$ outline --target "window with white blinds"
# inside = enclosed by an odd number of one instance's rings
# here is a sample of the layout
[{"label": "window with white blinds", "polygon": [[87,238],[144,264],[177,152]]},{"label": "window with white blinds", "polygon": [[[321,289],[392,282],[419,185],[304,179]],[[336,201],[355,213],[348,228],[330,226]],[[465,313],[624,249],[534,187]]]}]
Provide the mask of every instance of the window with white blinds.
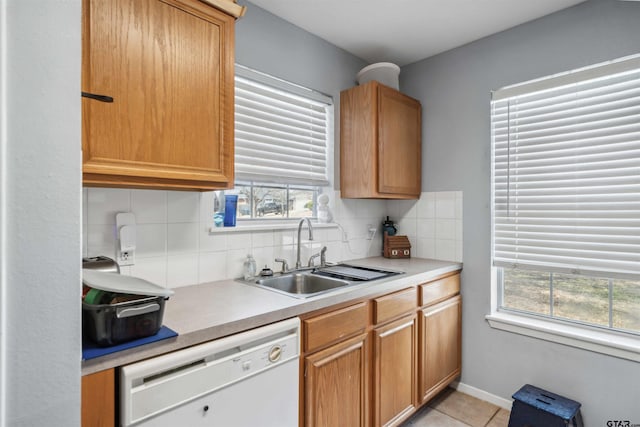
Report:
[{"label": "window with white blinds", "polygon": [[237,181],[323,186],[328,184],[328,149],[332,138],[333,118],[333,103],[331,97],[240,66],[236,66],[235,91],[235,172]]},{"label": "window with white blinds", "polygon": [[495,266],[619,278],[640,279],[640,56],[634,56],[498,90],[493,93],[491,102],[493,223],[493,261]]}]

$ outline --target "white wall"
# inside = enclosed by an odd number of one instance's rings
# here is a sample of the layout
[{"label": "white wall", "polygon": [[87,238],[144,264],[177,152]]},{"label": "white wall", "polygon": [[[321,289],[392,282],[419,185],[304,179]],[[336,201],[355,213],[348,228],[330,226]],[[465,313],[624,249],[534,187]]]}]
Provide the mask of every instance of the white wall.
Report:
[{"label": "white wall", "polygon": [[0,426],[71,426],[80,424],[80,264],[81,249],[80,238],[81,193],[80,152],[80,0],[37,1],[0,0],[1,81],[0,96],[1,129],[0,140],[2,168],[0,210],[2,244],[0,315],[2,400],[0,406]]},{"label": "white wall", "polygon": [[465,198],[463,234],[464,268],[462,274],[463,314],[463,355],[462,382],[507,399],[525,383],[531,383],[582,402],[586,426],[605,426],[607,420],[628,420],[632,423],[640,423],[640,364],[634,362],[489,328],[484,318],[490,311],[490,134],[489,109],[490,91],[508,85],[636,53],[640,46],[640,3],[614,0],[592,0],[579,5],[403,68],[401,75],[401,90],[422,101],[424,114],[423,129],[423,189],[430,191],[463,190]]}]

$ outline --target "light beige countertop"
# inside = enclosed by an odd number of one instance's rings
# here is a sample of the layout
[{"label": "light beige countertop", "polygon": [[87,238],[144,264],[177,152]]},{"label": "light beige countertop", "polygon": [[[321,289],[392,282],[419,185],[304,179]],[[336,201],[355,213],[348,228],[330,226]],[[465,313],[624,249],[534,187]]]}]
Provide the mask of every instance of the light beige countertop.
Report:
[{"label": "light beige countertop", "polygon": [[301,299],[263,289],[234,280],[226,280],[176,288],[175,293],[166,303],[163,324],[177,332],[177,336],[82,362],[82,375],[120,366],[208,341],[352,300],[379,296],[408,286],[426,282],[436,277],[462,268],[462,263],[417,258],[393,260],[379,257],[346,261],[346,263],[401,271],[406,273],[374,281],[355,284],[313,297]]}]

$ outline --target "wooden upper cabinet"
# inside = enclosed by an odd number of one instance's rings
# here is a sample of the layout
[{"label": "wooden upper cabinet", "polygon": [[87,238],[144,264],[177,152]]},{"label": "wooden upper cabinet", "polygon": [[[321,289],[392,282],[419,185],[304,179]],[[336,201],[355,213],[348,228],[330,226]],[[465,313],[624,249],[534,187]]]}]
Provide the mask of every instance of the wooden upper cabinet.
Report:
[{"label": "wooden upper cabinet", "polygon": [[353,198],[414,199],[419,198],[421,190],[421,105],[418,101],[375,81],[364,84],[341,92],[341,137],[340,142],[341,188],[341,198]]},{"label": "wooden upper cabinet", "polygon": [[197,0],[83,0],[83,55],[82,92],[113,97],[112,103],[83,96],[83,181],[84,185],[143,188],[168,188],[190,190],[208,190],[233,186],[234,166],[234,18]]}]

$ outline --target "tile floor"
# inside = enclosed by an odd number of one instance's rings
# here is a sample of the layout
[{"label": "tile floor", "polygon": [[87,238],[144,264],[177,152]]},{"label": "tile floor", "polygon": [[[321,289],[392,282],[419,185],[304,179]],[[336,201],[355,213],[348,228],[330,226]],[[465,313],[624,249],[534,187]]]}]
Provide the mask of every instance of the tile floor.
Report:
[{"label": "tile floor", "polygon": [[410,418],[401,426],[406,427],[507,427],[510,412],[495,405],[460,392],[447,388],[439,395]]}]

